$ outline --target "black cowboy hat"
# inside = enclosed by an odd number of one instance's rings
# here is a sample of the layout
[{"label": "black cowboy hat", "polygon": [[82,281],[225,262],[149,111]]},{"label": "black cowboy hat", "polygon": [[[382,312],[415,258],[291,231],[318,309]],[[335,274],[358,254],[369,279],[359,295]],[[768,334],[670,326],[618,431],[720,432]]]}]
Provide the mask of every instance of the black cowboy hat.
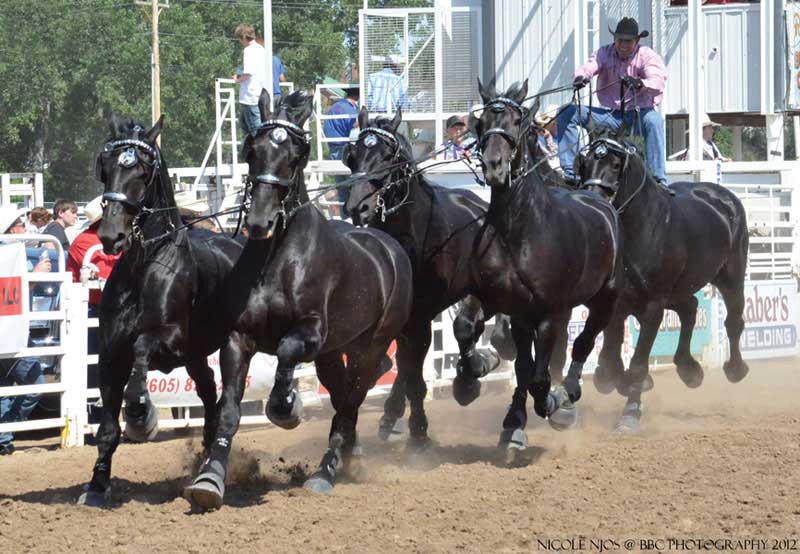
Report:
[{"label": "black cowboy hat", "polygon": [[609,26],[609,30],[614,36],[616,38],[627,40],[643,38],[649,36],[649,31],[645,30],[640,33],[638,23],[634,18],[625,17],[625,18],[620,19],[615,30],[613,32]]},{"label": "black cowboy hat", "polygon": [[447,129],[457,126],[461,126],[465,127],[467,125],[461,117],[457,115],[454,115],[447,119],[446,124]]}]

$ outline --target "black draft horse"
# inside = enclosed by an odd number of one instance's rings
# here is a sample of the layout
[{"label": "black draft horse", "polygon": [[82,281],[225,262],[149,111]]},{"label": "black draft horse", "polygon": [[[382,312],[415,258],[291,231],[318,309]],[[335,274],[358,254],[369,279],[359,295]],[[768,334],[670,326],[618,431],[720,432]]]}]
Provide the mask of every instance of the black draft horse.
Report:
[{"label": "black draft horse", "polygon": [[[658,187],[635,148],[620,136],[595,139],[579,161],[580,173],[584,186],[599,190],[608,196],[620,215],[625,246],[624,256],[625,280],[616,312],[604,333],[604,341],[594,382],[601,392],[608,393],[616,387],[628,399],[617,427],[620,431],[636,432],[640,427],[641,393],[653,385],[648,373],[649,356],[666,307],[678,313],[681,325],[678,348],[673,358],[679,375],[689,387],[698,387],[703,381],[703,368],[690,354],[690,344],[698,305],[695,293],[709,282],[721,292],[727,309],[726,328],[730,345],[730,358],[724,365],[725,374],[731,382],[738,382],[746,376],[748,368],[741,355],[739,341],[743,329],[744,285],[749,243],[746,215],[740,200],[730,191],[716,184],[683,182],[671,184],[674,198]],[[627,373],[620,355],[625,322],[630,313],[641,323],[641,331]]]},{"label": "black draft horse", "polygon": [[[486,306],[511,315],[511,327],[518,354],[515,364],[517,387],[509,416],[517,418],[516,424],[524,426],[526,391],[533,395],[535,412],[559,429],[575,423],[576,413],[574,403],[580,398],[581,390],[579,382],[584,364],[595,343],[595,339],[607,324],[614,310],[622,277],[622,243],[617,214],[607,201],[596,193],[546,186],[536,171],[529,171],[525,162],[525,135],[530,128],[526,120],[531,113],[521,105],[527,94],[527,82],[514,84],[502,96],[478,80],[484,107],[477,121],[471,123],[478,135],[485,180],[491,187],[491,200],[485,228],[476,245],[471,264],[472,278],[478,287],[476,294]],[[548,365],[559,334],[564,332],[573,307],[582,304],[589,308],[589,315],[583,330],[574,342],[570,367],[563,383],[548,394],[551,382]],[[494,256],[490,246],[495,242],[500,245],[501,256]],[[535,361],[530,350],[533,343],[536,351]]]},{"label": "black draft horse", "polygon": [[[466,190],[436,186],[422,175],[414,162],[408,140],[397,131],[402,121],[402,112],[399,108],[393,119],[381,118],[371,121],[366,107],[361,108],[358,119],[360,131],[356,144],[348,147],[343,161],[350,168],[354,178],[346,208],[355,224],[383,230],[398,240],[410,258],[414,274],[414,302],[408,324],[398,339],[397,359],[398,373],[385,407],[380,427],[380,438],[386,438],[397,420],[404,415],[406,395],[412,407],[408,423],[413,446],[423,445],[427,440],[428,423],[423,403],[427,390],[423,375],[423,364],[431,342],[431,323],[438,314],[467,296],[470,288],[469,260],[473,245],[482,227],[488,205],[475,194]],[[468,404],[480,394],[480,378],[497,367],[500,359],[474,347],[483,332],[485,320],[494,314],[484,312],[476,299],[470,297],[454,321],[454,332],[461,350],[452,392],[461,405]]]},{"label": "black draft horse", "polygon": [[97,179],[105,184],[103,219],[97,231],[105,252],[111,254],[123,252],[104,288],[99,310],[99,374],[103,413],[97,436],[98,454],[91,481],[78,501],[81,505],[102,506],[107,503],[110,490],[111,460],[120,440],[121,430],[118,420],[123,398],[126,404],[126,433],[142,440],[153,437],[157,429],[157,417],[146,388],[147,371],[151,369],[166,372],[184,365],[195,384],[205,410],[204,445],[208,449],[214,440],[216,420],[216,387],[206,357],[221,347],[225,353],[228,335],[218,322],[219,302],[224,280],[242,250],[241,244],[220,234],[201,242],[190,239],[180,220],[166,163],[155,141],[162,128],[162,119],[148,131],[132,121],[125,123],[113,118],[110,126],[111,136],[96,161]]},{"label": "black draft horse", "polygon": [[410,313],[412,293],[412,271],[408,257],[396,241],[379,230],[357,228],[347,223],[330,221],[308,200],[303,171],[310,154],[309,138],[302,126],[312,112],[312,98],[300,90],[282,98],[273,114],[266,90],[258,101],[262,122],[256,134],[245,139],[243,156],[249,165],[250,203],[245,222],[250,236],[227,285],[226,319],[245,340],[230,362],[240,367],[238,377],[224,387],[220,404],[220,427],[208,458],[194,484],[186,489],[186,497],[204,507],[216,507],[222,500],[227,462],[232,440],[238,426],[243,388],[250,359],[256,350],[278,356],[275,382],[267,404],[266,414],[274,424],[291,430],[301,422],[302,404],[292,376],[297,363],[314,361],[320,382],[328,389],[335,412],[323,461],[304,487],[317,492],[330,492],[341,462],[347,464],[358,451],[356,428],[359,407],[386,367],[386,352],[392,340],[401,334]]}]

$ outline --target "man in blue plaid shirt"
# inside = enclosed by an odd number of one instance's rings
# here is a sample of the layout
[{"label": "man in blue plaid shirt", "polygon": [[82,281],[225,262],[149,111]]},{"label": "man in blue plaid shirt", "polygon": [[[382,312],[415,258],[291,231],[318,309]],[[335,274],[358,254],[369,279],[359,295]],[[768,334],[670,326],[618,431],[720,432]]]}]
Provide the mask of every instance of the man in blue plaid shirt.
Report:
[{"label": "man in blue plaid shirt", "polygon": [[390,55],[384,59],[383,68],[380,72],[369,74],[368,85],[367,107],[372,112],[390,112],[395,110],[399,107],[406,108],[406,85],[404,79],[395,73],[394,69],[396,65],[395,61]]}]

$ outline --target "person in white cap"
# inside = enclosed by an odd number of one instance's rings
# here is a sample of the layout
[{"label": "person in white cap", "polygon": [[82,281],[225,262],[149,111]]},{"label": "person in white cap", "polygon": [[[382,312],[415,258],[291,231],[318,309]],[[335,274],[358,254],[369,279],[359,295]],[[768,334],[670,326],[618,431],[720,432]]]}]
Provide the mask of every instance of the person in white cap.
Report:
[{"label": "person in white cap", "polygon": [[[43,384],[44,380],[40,363],[37,358],[28,357],[17,359],[0,359],[0,387]],[[40,394],[29,394],[18,396],[0,398],[0,423],[18,422],[26,420],[39,401]],[[24,220],[25,210],[20,210],[14,205],[0,206],[0,234],[22,234],[26,232]],[[0,435],[0,455],[11,455],[15,450],[13,443],[13,433],[3,431]],[[34,272],[51,272],[51,259],[46,257],[31,268],[31,262],[29,259],[28,270]]]},{"label": "person in white cap", "polygon": [[538,129],[538,145],[542,155],[547,156],[550,167],[559,172],[561,171],[560,163],[558,159],[558,140],[556,119],[559,109],[559,105],[551,104],[535,113],[534,120]]},{"label": "person in white cap", "polygon": [[[0,234],[23,234],[27,232],[25,224],[25,210],[20,210],[14,205],[8,205],[0,207]],[[42,248],[33,248],[29,247],[25,249],[28,262],[28,271],[35,272],[50,272],[52,269],[52,263],[55,259],[55,254],[50,254],[42,259]]]},{"label": "person in white cap", "polygon": [[211,219],[198,219],[209,213],[209,204],[203,199],[198,199],[194,192],[188,191],[175,193],[175,201],[178,208],[180,217],[184,225],[188,225],[188,235],[191,239],[200,240],[211,238],[220,231],[215,222]]},{"label": "person in white cap", "polygon": [[[718,160],[724,162],[732,161],[722,154],[718,146],[714,143],[713,138],[715,128],[722,126],[711,120],[707,113],[702,113],[701,118],[703,141],[703,160]],[[687,143],[687,148],[671,155],[669,159],[675,161],[684,161],[688,159],[688,153],[689,149]]]}]

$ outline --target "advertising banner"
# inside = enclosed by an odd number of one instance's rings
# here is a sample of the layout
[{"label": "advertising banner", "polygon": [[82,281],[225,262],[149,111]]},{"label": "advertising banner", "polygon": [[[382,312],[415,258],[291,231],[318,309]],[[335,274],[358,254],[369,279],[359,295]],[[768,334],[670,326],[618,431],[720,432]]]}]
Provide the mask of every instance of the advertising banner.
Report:
[{"label": "advertising banner", "polygon": [[26,288],[26,283],[23,278],[27,271],[27,262],[24,243],[19,242],[8,244],[0,244],[0,354],[11,354],[19,351],[27,346],[29,328],[27,319],[28,307],[28,296]]},{"label": "advertising banner", "polygon": [[788,85],[787,108],[792,109],[800,109],[800,4],[793,2],[786,2],[786,29],[788,40],[787,64],[788,66]]},{"label": "advertising banner", "polygon": [[[701,289],[695,296],[698,300],[698,305],[695,326],[690,345],[691,354],[702,354],[704,348],[710,344],[712,339],[711,317],[712,301]],[[651,357],[662,356],[673,356],[678,345],[680,333],[680,320],[677,313],[671,310],[665,310],[663,319],[651,351]],[[633,317],[629,317],[629,329],[632,343],[635,345],[638,339],[640,330],[639,322]]]}]

